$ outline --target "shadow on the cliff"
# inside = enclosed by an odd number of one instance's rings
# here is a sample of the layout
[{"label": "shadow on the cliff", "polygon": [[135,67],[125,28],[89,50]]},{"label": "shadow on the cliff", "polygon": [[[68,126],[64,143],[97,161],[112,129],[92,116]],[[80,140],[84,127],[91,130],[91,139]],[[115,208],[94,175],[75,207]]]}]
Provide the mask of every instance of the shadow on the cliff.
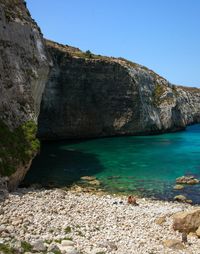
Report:
[{"label": "shadow on the cliff", "polygon": [[68,149],[63,146],[62,147],[60,142],[50,142],[44,143],[42,145],[40,154],[34,159],[32,165],[20,187],[27,187],[32,184],[39,184],[45,187],[53,186],[61,187],[65,186],[69,186],[75,183],[80,180],[80,177],[88,175],[90,176],[96,174],[104,169],[97,157],[91,153],[85,153],[81,151],[73,149]]}]

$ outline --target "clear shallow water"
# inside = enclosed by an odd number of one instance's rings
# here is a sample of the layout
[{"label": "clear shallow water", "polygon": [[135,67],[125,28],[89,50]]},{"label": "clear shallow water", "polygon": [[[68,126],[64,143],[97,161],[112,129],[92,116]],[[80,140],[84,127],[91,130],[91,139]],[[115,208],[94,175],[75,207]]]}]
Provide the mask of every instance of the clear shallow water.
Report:
[{"label": "clear shallow water", "polygon": [[176,178],[183,175],[194,175],[200,179],[200,125],[195,125],[187,128],[187,130],[182,132],[151,136],[125,137],[106,138],[71,142],[66,141],[49,143],[43,143],[40,154],[34,160],[31,168],[24,181],[25,184],[36,183],[46,184],[51,182],[58,185],[63,186],[78,182],[81,176],[90,175],[96,176],[103,184],[105,189],[111,192],[137,193],[139,195],[171,200],[176,195],[181,194],[185,195],[195,203],[200,203],[200,185],[190,186],[186,186],[184,190],[178,191],[173,190]]}]

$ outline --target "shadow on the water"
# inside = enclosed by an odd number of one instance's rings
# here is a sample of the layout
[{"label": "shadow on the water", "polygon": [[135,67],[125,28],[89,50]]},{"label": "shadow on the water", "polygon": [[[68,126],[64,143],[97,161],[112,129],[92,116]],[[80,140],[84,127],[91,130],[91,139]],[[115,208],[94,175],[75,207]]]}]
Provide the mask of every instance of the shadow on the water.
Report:
[{"label": "shadow on the water", "polygon": [[32,165],[20,187],[26,187],[32,184],[39,184],[45,187],[56,186],[58,187],[69,186],[75,183],[80,180],[80,177],[88,175],[93,175],[103,170],[104,169],[102,165],[98,159],[95,154],[90,153],[86,153],[78,150],[72,149],[68,149],[59,143],[54,142],[50,144],[45,142],[42,145],[40,154],[34,159]]}]

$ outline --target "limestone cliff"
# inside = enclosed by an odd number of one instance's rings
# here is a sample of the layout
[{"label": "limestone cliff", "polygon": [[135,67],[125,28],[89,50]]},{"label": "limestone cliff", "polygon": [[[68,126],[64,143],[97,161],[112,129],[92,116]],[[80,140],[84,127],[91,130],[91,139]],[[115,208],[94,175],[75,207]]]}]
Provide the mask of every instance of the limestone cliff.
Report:
[{"label": "limestone cliff", "polygon": [[42,35],[39,28],[30,15],[23,0],[0,0],[0,176],[5,175],[9,175],[9,188],[13,188],[22,179],[39,147],[39,143],[35,138],[35,134],[37,130],[36,125],[37,119],[40,109],[41,96],[46,82],[49,70],[49,61],[44,45]]},{"label": "limestone cliff", "polygon": [[187,88],[175,86],[171,84],[166,80],[147,68],[120,58],[111,58],[94,55],[89,52],[85,53],[76,48],[62,45],[50,41],[46,41],[47,48],[53,60],[53,65],[48,82],[46,86],[42,101],[41,112],[39,118],[39,136],[44,139],[71,138],[81,138],[98,137],[120,135],[131,135],[160,133],[168,131],[174,131],[182,129],[188,124],[200,121],[200,90],[193,88]]}]

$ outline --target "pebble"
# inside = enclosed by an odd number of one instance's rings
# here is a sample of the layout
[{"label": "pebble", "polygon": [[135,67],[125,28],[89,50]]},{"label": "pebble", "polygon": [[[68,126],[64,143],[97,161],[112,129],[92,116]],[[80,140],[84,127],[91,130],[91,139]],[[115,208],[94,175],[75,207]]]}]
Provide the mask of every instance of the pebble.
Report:
[{"label": "pebble", "polygon": [[43,242],[42,240],[38,240],[32,243],[33,249],[33,251],[41,252],[46,251],[46,247]]},{"label": "pebble", "polygon": [[[170,239],[181,241],[182,234],[172,229],[172,215],[178,212],[191,210],[192,206],[185,203],[170,202],[147,199],[137,199],[139,206],[132,206],[127,204],[127,197],[112,195],[81,192],[67,191],[56,189],[47,190],[43,189],[37,190],[30,188],[28,189],[19,189],[14,193],[10,193],[6,200],[0,204],[3,211],[0,215],[0,219],[1,223],[0,228],[1,233],[0,238],[0,242],[10,243],[13,239],[16,241],[25,241],[32,244],[36,252],[40,253],[46,251],[50,254],[59,249],[62,252],[66,254],[76,254],[80,253],[87,254],[98,252],[114,254],[147,254],[152,253],[161,254],[165,253],[165,248],[169,248],[163,246],[163,241]],[[193,237],[188,238],[189,243],[186,247],[186,253],[198,253],[200,248],[200,239]],[[173,248],[168,250],[170,254],[178,253]]]}]

